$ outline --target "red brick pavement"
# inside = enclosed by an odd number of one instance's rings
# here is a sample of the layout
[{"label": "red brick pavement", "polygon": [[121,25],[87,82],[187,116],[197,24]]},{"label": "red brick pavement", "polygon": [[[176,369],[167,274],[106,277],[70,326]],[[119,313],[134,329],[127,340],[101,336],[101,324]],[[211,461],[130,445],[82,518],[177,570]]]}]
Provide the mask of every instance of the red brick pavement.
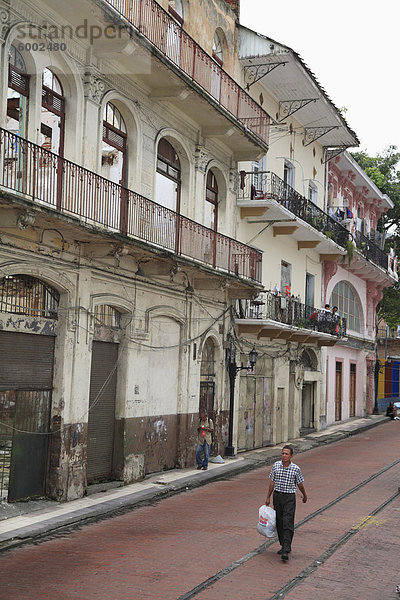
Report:
[{"label": "red brick pavement", "polygon": [[[62,537],[38,545],[12,550],[0,556],[0,597],[9,600],[77,599],[82,600],[173,600],[263,543],[255,528],[259,507],[265,499],[267,469],[263,468],[225,481],[217,482],[133,511],[127,514],[89,526]],[[276,544],[237,569],[213,586],[198,595],[197,599],[266,600],[319,556],[333,542],[396,491],[400,481],[400,465],[396,467],[297,530],[289,564],[283,565],[276,554]],[[298,521],[362,481],[399,457],[399,422],[392,421],[348,439],[298,455],[294,460],[303,468],[309,499],[307,504],[298,503],[297,516]],[[363,548],[365,536],[380,537],[379,555],[383,561],[387,549],[385,582],[380,582],[375,573],[379,560],[372,571],[363,566],[362,576],[381,592],[376,596],[357,595],[356,589],[351,595],[335,595],[335,599],[366,598],[383,599],[397,597],[384,595],[393,572],[388,537],[399,513],[399,499],[383,512],[386,520],[381,526],[369,525],[358,533],[311,576],[288,594],[287,598],[308,600],[312,598],[329,600],[330,589],[349,592],[352,555],[374,561],[376,543]],[[313,586],[321,586],[321,595],[310,591]],[[352,550],[346,559],[345,552]]]}]

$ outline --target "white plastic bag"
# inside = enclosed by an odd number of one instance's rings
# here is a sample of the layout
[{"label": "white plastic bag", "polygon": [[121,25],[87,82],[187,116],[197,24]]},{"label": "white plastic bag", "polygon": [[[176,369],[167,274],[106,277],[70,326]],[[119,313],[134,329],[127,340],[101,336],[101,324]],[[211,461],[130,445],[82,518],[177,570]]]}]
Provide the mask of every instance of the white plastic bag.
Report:
[{"label": "white plastic bag", "polygon": [[275,537],[276,533],[276,514],[274,509],[263,504],[259,509],[259,520],[257,526],[257,531],[262,535],[269,538]]}]

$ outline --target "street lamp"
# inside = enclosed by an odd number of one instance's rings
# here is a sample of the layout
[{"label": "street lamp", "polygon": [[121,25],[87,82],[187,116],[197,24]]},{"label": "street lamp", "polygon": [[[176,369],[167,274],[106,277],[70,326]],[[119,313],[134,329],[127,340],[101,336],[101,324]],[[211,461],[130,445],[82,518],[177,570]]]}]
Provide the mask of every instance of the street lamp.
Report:
[{"label": "street lamp", "polygon": [[379,360],[378,356],[376,356],[374,374],[374,403],[373,414],[375,415],[379,414],[378,399],[379,374],[384,372],[385,368],[385,366],[380,364],[380,360]]},{"label": "street lamp", "polygon": [[230,397],[229,420],[228,440],[228,444],[225,449],[225,456],[232,457],[235,455],[235,450],[233,446],[233,431],[234,409],[235,383],[237,373],[241,370],[246,369],[252,372],[258,358],[258,354],[254,346],[253,347],[248,356],[249,360],[249,366],[237,366],[236,361],[236,349],[231,344],[228,368],[230,387]]}]

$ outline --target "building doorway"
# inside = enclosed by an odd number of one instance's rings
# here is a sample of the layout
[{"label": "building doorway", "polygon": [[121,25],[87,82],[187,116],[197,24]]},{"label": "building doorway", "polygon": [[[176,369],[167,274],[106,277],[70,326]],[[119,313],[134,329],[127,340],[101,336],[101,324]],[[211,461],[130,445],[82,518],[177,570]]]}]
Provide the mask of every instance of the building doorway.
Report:
[{"label": "building doorway", "polygon": [[349,417],[355,417],[356,399],[356,363],[350,363],[350,379],[349,402]]},{"label": "building doorway", "polygon": [[53,381],[54,352],[59,295],[57,291],[39,279],[26,275],[5,276],[0,282],[0,312],[10,314],[9,321],[14,328],[24,329],[26,324],[32,331],[32,317],[34,317],[36,333],[24,333],[17,331],[4,330],[0,332],[0,354],[1,358],[0,381],[0,485],[1,499],[10,502],[44,496],[46,492],[48,446],[50,435],[50,421]]},{"label": "building doorway", "polygon": [[342,362],[336,360],[335,379],[335,421],[340,421],[342,418]]},{"label": "building doorway", "polygon": [[304,382],[302,390],[302,408],[301,429],[300,433],[303,435],[312,431],[315,431],[314,412],[314,382]]},{"label": "building doorway", "polygon": [[95,308],[95,339],[92,346],[92,356],[90,382],[87,453],[87,472],[88,484],[107,481],[114,479],[114,461],[115,415],[119,343],[119,337],[121,329],[121,315],[114,307],[107,305],[100,305]]}]

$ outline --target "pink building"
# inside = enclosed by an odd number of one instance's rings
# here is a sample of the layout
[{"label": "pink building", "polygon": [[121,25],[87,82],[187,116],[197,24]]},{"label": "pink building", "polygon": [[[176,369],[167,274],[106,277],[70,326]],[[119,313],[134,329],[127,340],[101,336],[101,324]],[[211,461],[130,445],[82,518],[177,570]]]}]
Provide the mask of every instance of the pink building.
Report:
[{"label": "pink building", "polygon": [[328,214],[346,227],[351,235],[347,244],[347,255],[324,261],[324,284],[323,295],[324,303],[329,303],[331,308],[337,305],[339,317],[346,319],[347,337],[326,350],[326,419],[327,425],[356,416],[360,417],[372,413],[374,404],[375,328],[376,308],[382,297],[383,289],[394,284],[397,279],[397,259],[393,253],[384,252],[384,235],[376,229],[380,216],[393,206],[391,199],[382,193],[348,153],[344,152],[328,162]]}]

